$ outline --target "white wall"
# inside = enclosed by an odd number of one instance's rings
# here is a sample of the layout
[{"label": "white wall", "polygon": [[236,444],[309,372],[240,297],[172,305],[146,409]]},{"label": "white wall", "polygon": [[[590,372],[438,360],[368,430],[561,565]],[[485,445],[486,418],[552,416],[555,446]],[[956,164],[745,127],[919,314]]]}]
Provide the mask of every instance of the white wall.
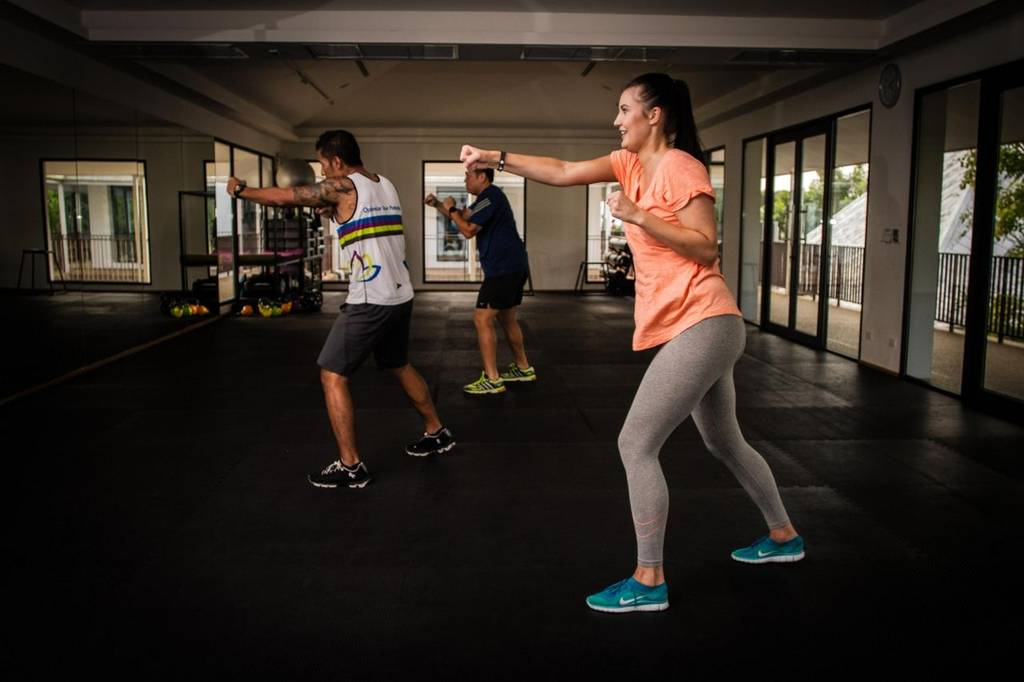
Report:
[{"label": "white wall", "polygon": [[[864,303],[861,344],[861,362],[894,372],[899,368],[911,179],[911,163],[915,89],[1024,58],[1024,10],[1004,20],[893,60],[901,68],[903,83],[900,101],[890,110],[877,101],[878,78],[883,64],[877,64],[828,85],[810,90],[773,105],[701,130],[702,141],[706,147],[727,146],[725,226],[723,245],[723,269],[731,289],[737,292],[740,251],[740,230],[743,139],[873,103]],[[899,228],[899,243],[883,243],[883,230]]]},{"label": "white wall", "polygon": [[203,159],[213,159],[213,140],[168,128],[141,131],[138,136],[132,131],[78,129],[77,139],[65,130],[0,131],[0,186],[5,187],[5,216],[0,227],[0,288],[16,287],[22,250],[45,248],[43,183],[40,160],[91,159],[137,159],[145,161],[151,261],[151,285],[96,285],[82,287],[114,289],[120,291],[143,290],[168,290],[180,288],[178,208],[178,190],[204,190]]},{"label": "white wall", "polygon": [[90,234],[97,236],[110,236],[113,232],[113,228],[110,214],[109,195],[109,185],[90,185],[87,187],[89,208]]},{"label": "white wall", "polygon": [[[396,186],[403,207],[407,255],[414,285],[419,289],[476,289],[479,285],[423,284],[423,210],[433,211],[422,204],[422,161],[457,160],[462,144],[467,143],[487,148],[579,160],[603,156],[619,146],[610,124],[608,138],[582,138],[576,133],[564,131],[523,131],[464,133],[458,131],[412,130],[386,131],[352,128],[360,144],[364,164],[368,169],[388,177]],[[534,288],[538,290],[569,290],[573,288],[580,260],[585,260],[586,187],[555,188],[528,181],[527,190],[526,233]],[[290,144],[281,152],[287,157],[313,158],[315,137],[306,137],[302,143]]]}]

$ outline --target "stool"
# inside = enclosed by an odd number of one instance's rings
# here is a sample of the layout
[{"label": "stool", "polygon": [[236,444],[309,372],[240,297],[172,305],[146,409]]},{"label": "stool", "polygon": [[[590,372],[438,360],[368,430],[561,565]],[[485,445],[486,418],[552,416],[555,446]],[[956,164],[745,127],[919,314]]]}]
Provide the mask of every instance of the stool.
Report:
[{"label": "stool", "polygon": [[[604,261],[588,261],[584,260],[580,262],[574,288],[574,292],[578,293],[582,293],[586,291],[585,287],[588,282],[586,278],[587,274],[587,268],[592,265],[597,265],[601,266],[602,274],[602,280],[606,279],[606,274],[605,269],[606,265]],[[601,293],[605,293],[602,289]]]},{"label": "stool", "polygon": [[[52,256],[57,268],[64,291],[67,291],[66,283],[60,262],[52,250],[42,249],[23,249],[21,258],[17,288],[21,289],[24,267],[24,261],[27,255],[30,259],[31,269],[30,289],[34,288],[36,266],[35,265],[37,256],[41,256],[45,259]],[[47,277],[50,293],[53,294],[54,290],[52,278]]]}]

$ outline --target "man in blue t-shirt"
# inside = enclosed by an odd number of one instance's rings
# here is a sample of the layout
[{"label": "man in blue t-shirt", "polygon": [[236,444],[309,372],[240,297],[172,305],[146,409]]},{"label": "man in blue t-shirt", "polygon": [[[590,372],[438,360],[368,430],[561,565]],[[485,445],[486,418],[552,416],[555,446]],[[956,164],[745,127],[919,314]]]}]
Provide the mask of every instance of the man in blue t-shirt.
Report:
[{"label": "man in blue t-shirt", "polygon": [[[440,202],[432,193],[425,198],[425,203],[448,215],[465,239],[476,237],[478,251],[485,278],[478,295],[474,317],[484,369],[480,378],[464,387],[466,393],[477,395],[506,392],[505,381],[536,381],[536,373],[527,360],[522,331],[516,319],[517,308],[522,302],[523,288],[529,276],[525,248],[517,232],[513,211],[503,191],[493,184],[493,169],[465,172],[466,190],[478,198],[468,209],[458,209],[452,196]],[[498,372],[496,356],[497,341],[494,326],[495,317],[501,323],[515,360],[502,372]]]}]

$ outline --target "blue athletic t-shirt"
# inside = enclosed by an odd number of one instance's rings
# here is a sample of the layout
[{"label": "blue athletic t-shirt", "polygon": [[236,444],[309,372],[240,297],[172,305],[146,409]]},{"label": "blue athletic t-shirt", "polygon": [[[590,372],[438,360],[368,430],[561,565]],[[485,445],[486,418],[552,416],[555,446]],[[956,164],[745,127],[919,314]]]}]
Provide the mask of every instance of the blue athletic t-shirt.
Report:
[{"label": "blue athletic t-shirt", "polygon": [[500,188],[492,184],[479,194],[476,201],[470,206],[470,222],[482,227],[476,236],[480,261],[486,277],[490,277],[521,272],[526,269],[525,247],[516,230],[514,214],[507,198]]}]

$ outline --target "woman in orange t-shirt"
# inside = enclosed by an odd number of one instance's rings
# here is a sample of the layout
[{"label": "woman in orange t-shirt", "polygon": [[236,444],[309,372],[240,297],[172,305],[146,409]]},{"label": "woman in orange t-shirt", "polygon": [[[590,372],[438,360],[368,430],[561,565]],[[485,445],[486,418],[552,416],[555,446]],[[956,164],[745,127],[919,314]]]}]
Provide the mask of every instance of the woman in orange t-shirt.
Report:
[{"label": "woman in orange t-shirt", "polygon": [[663,443],[691,413],[707,448],[731,470],[762,512],[770,532],[749,546],[733,551],[732,558],[745,563],[790,562],[804,558],[804,543],[789,520],[769,465],[743,438],[736,419],[733,368],[745,346],[745,327],[734,299],[719,270],[713,192],[702,158],[687,85],[665,74],[653,73],[637,77],[621,91],[615,125],[621,135],[621,148],[604,157],[578,162],[462,147],[461,158],[467,169],[496,168],[551,185],[562,186],[618,181],[623,188],[606,199],[613,216],[623,222],[634,259],[636,283],[634,351],[661,346],[641,382],[617,441],[626,472],[638,550],[637,566],[632,576],[586,598],[592,609],[611,612],[654,611],[669,607],[663,565],[663,548],[668,508],[668,490],[658,458]]}]

